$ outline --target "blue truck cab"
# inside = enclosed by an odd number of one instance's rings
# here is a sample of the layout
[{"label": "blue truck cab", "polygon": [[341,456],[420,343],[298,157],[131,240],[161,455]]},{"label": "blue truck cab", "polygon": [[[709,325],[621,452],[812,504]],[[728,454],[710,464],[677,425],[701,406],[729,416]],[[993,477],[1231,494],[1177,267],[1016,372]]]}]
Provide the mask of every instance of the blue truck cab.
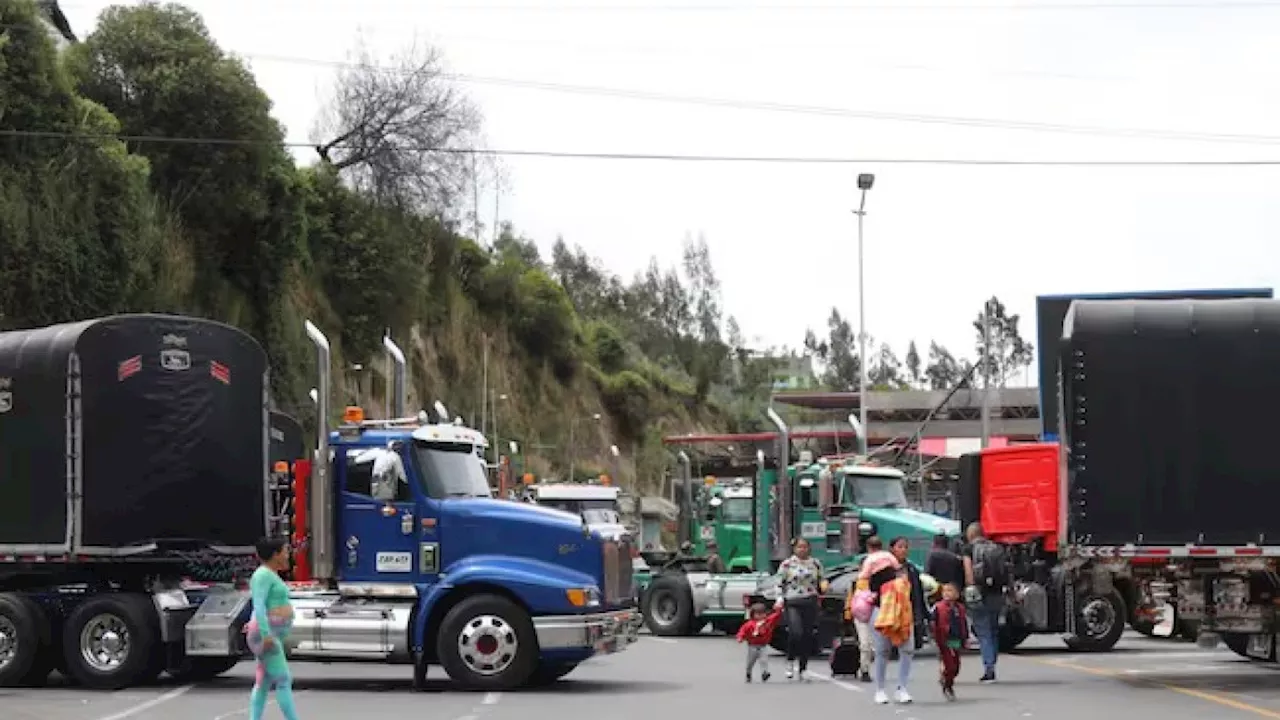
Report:
[{"label": "blue truck cab", "polygon": [[[307,552],[315,581],[292,589],[295,623],[290,642],[291,659],[324,661],[371,660],[414,665],[415,686],[423,685],[430,665],[440,665],[454,682],[473,689],[498,690],[554,682],[594,655],[621,651],[635,641],[640,621],[632,587],[632,550],[630,538],[606,538],[587,527],[582,518],[568,512],[492,498],[480,451],[487,445],[483,434],[459,425],[430,423],[425,412],[414,418],[365,421],[357,408],[349,408],[337,431],[320,430],[317,456],[329,461],[313,469],[310,480]],[[241,630],[250,610],[244,590],[211,592],[186,626],[186,652],[192,656],[224,656],[242,651]],[[320,331],[308,322],[308,331],[321,354],[320,417],[327,417],[328,347]]]}]

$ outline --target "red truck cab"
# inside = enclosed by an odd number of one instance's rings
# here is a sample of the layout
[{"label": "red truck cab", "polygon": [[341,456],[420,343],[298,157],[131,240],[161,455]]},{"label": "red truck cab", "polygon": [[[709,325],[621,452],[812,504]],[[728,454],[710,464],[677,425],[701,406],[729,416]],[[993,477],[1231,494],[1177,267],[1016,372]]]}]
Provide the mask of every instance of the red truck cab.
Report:
[{"label": "red truck cab", "polygon": [[987,449],[964,457],[961,475],[961,515],[967,519],[978,518],[988,538],[1001,544],[1020,544],[1038,540],[1045,551],[1056,554],[1064,528],[1061,485],[1059,481],[1059,445],[1055,443],[1035,443]]}]

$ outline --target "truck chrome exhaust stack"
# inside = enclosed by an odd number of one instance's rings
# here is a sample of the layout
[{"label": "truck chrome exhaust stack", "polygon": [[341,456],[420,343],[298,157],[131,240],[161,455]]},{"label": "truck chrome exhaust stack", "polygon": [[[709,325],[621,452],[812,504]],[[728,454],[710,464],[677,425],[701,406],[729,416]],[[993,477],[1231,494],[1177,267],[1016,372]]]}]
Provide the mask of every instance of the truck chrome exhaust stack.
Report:
[{"label": "truck chrome exhaust stack", "polygon": [[384,350],[393,364],[392,381],[388,389],[389,401],[389,418],[401,418],[407,416],[407,377],[405,355],[388,334],[383,340]]},{"label": "truck chrome exhaust stack", "polygon": [[769,420],[779,429],[779,455],[777,483],[779,487],[778,493],[779,531],[778,541],[780,545],[779,551],[785,556],[790,554],[793,531],[793,484],[787,474],[789,463],[789,431],[786,424],[774,409],[770,406],[766,413]]},{"label": "truck chrome exhaust stack", "polygon": [[318,379],[315,398],[317,414],[317,437],[316,456],[311,472],[309,545],[311,565],[314,578],[322,582],[334,579],[333,497],[329,457],[329,431],[328,424],[331,394],[331,351],[328,339],[318,327],[308,320],[305,324],[306,334],[316,347]]},{"label": "truck chrome exhaust stack", "polygon": [[684,451],[680,451],[677,456],[680,465],[679,480],[681,484],[680,491],[680,511],[683,517],[679,525],[678,544],[682,545],[686,542],[692,542],[690,522],[694,514],[691,468],[691,462],[689,457]]}]

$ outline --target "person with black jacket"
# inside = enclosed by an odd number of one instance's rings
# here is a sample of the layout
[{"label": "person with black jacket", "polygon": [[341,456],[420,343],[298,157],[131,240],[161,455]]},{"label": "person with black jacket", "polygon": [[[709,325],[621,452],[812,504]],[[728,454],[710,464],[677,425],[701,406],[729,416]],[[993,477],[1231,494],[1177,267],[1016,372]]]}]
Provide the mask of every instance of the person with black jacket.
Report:
[{"label": "person with black jacket", "polygon": [[964,565],[960,554],[951,550],[951,540],[944,534],[940,534],[934,537],[932,548],[926,560],[924,572],[934,578],[940,586],[952,584],[957,588],[966,588]]}]

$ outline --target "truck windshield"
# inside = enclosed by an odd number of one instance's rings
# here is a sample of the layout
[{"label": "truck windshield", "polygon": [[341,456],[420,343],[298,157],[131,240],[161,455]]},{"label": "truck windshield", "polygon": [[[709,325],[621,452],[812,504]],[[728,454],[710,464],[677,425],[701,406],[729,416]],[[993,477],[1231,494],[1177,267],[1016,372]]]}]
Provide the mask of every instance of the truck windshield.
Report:
[{"label": "truck windshield", "polygon": [[752,520],[752,498],[729,498],[723,500],[721,507],[721,521],[727,523],[750,523]]},{"label": "truck windshield", "polygon": [[588,525],[606,524],[620,524],[620,518],[616,503],[610,500],[602,499],[596,500],[539,499],[538,504],[576,514],[581,516]]},{"label": "truck windshield", "polygon": [[472,446],[458,443],[436,443],[414,440],[414,458],[425,484],[426,493],[432,498],[474,498],[491,496],[486,474]]},{"label": "truck windshield", "polygon": [[907,500],[901,479],[897,478],[862,475],[846,475],[846,483],[852,483],[853,498],[857,506],[871,508],[898,508],[907,507]]}]

